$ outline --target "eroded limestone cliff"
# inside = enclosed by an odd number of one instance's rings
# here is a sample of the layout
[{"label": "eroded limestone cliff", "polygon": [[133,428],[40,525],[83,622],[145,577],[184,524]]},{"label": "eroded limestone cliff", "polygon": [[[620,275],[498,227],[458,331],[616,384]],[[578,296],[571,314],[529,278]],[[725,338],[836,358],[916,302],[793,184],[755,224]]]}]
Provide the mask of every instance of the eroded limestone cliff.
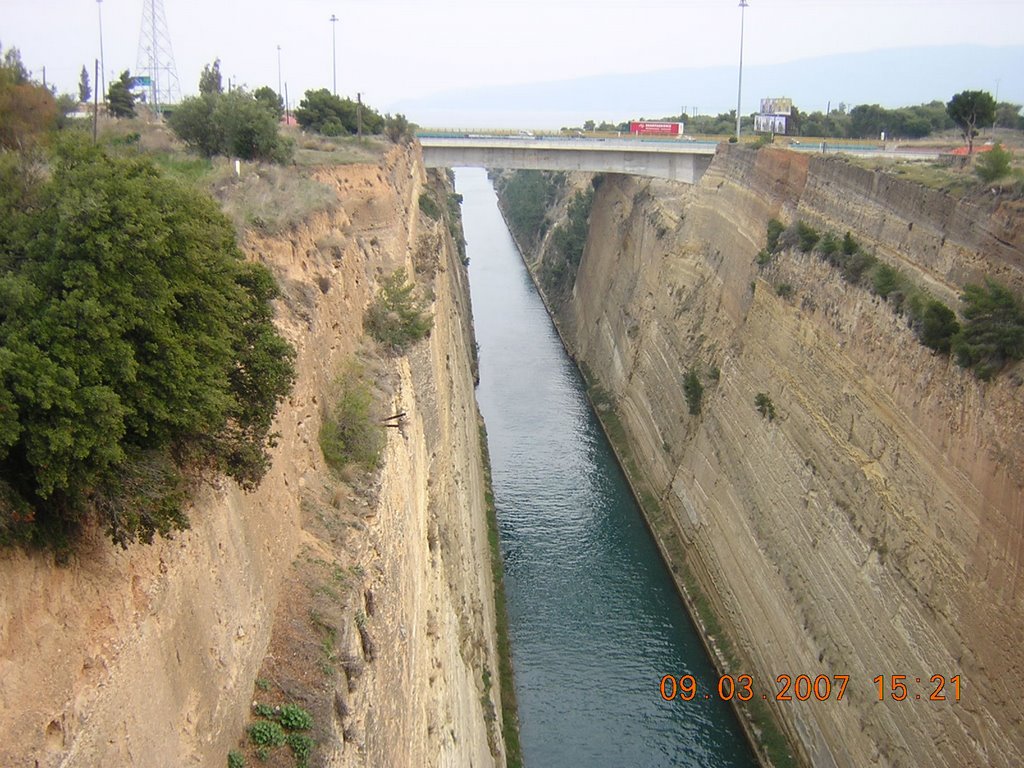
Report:
[{"label": "eroded limestone cliff", "polygon": [[[172,539],[121,551],[95,533],[65,566],[55,567],[52,556],[5,552],[0,557],[0,719],[3,725],[0,764],[7,766],[220,766],[244,734],[260,669],[279,675],[265,684],[276,695],[297,699],[315,714],[316,764],[335,766],[452,766],[504,764],[494,631],[494,611],[471,356],[470,308],[465,272],[446,225],[421,214],[418,195],[432,183],[444,195],[443,179],[428,180],[415,148],[393,148],[377,164],[330,167],[318,172],[319,180],[338,190],[338,206],[277,237],[249,233],[244,249],[276,272],[283,289],[277,320],[298,350],[298,385],[278,412],[275,428],[280,434],[272,468],[257,491],[246,495],[226,481],[203,489],[189,512],[193,529]],[[404,266],[432,297],[433,333],[404,357],[372,357],[390,413],[406,412],[399,429],[388,429],[383,470],[370,484],[344,483],[324,466],[317,435],[333,379],[363,344],[362,313],[375,295],[378,278]]]},{"label": "eroded limestone cliff", "polygon": [[[793,249],[761,271],[755,261],[771,217],[852,234],[884,261],[899,267],[952,305],[963,284],[989,275],[1019,289],[1024,283],[1024,218],[1020,200],[963,201],[847,163],[777,150],[724,147],[696,187],[606,175],[596,190],[586,248],[570,297],[553,307],[569,349],[610,398],[627,440],[627,465],[681,586],[702,592],[722,621],[725,666],[734,674],[749,673],[807,763],[819,766],[1010,766],[1024,763],[1024,710],[1017,683],[1024,666],[1024,448],[1019,439],[1024,423],[1020,365],[987,384],[919,344],[905,320],[881,299],[847,283],[825,261]],[[828,675],[834,684],[828,701],[774,701],[780,675]],[[689,416],[682,385],[689,371],[697,371],[706,387],[699,415]],[[777,414],[769,421],[754,406],[758,392],[770,396]],[[908,700],[894,701],[892,675],[906,675]],[[946,701],[931,701],[934,674],[944,676]],[[850,676],[844,699],[836,702],[835,675]],[[954,701],[950,678],[960,675],[960,701]],[[882,701],[873,679],[885,675]]]}]

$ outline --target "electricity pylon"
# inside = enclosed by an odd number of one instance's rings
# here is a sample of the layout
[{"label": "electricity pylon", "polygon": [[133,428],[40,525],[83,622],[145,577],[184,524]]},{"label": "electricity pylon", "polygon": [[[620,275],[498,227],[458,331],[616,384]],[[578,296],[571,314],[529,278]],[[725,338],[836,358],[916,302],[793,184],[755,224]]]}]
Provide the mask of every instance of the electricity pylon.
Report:
[{"label": "electricity pylon", "polygon": [[146,99],[155,112],[160,113],[165,106],[179,103],[181,99],[181,92],[162,0],[143,0],[143,10],[135,75],[137,84],[145,89]]}]

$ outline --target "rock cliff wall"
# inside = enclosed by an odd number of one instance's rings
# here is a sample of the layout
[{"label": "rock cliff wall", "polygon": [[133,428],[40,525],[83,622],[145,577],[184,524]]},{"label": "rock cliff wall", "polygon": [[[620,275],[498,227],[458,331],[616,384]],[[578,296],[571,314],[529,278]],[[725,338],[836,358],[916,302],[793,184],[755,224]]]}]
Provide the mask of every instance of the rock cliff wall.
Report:
[{"label": "rock cliff wall", "polygon": [[[0,764],[7,766],[220,766],[243,735],[259,670],[268,668],[268,652],[304,659],[303,678],[274,679],[277,694],[298,700],[317,714],[315,764],[338,766],[503,765],[499,695],[497,690],[493,603],[471,356],[470,310],[465,272],[445,225],[422,216],[417,201],[428,182],[417,150],[393,148],[374,165],[339,166],[318,171],[319,180],[338,190],[338,206],[277,237],[249,233],[244,249],[276,272],[283,289],[277,320],[298,350],[298,385],[279,411],[275,427],[280,434],[272,468],[257,491],[246,495],[226,481],[204,488],[189,511],[193,529],[172,539],[120,552],[95,532],[65,566],[54,566],[52,556],[7,552],[0,554],[0,718],[6,738],[0,744]],[[375,295],[378,278],[403,265],[413,275],[417,256],[434,264],[419,280],[433,298],[434,332],[405,357],[375,359],[392,412],[407,412],[400,429],[389,429],[383,469],[368,488],[346,483],[326,470],[318,445],[318,429],[334,376],[361,346],[363,311]],[[334,605],[328,619],[313,613],[315,594],[331,594]],[[337,591],[309,576],[315,566],[335,575]]]},{"label": "rock cliff wall", "polygon": [[[771,217],[851,233],[882,260],[900,267],[952,304],[963,282],[991,275],[1019,289],[1024,283],[1024,234],[1020,200],[963,201],[839,161],[776,150],[724,147],[696,187],[607,175],[595,193],[588,243],[570,299],[554,308],[570,350],[610,396],[627,437],[630,472],[683,589],[697,585],[722,621],[726,664],[734,674],[749,673],[806,761],[817,766],[1012,766],[1024,761],[1024,710],[1016,684],[1024,665],[1024,455],[1020,365],[987,384],[925,348],[886,302],[843,281],[834,269],[814,256],[787,251],[764,272],[754,263]],[[778,675],[830,675],[834,687],[829,701],[774,701]],[[700,415],[689,416],[682,383],[692,369],[705,385]],[[769,421],[753,405],[758,392],[771,397],[777,416]],[[891,675],[905,675],[909,699],[894,702]],[[933,674],[944,676],[946,701],[931,701]],[[850,676],[844,699],[836,702],[835,675]],[[960,675],[960,701],[954,701],[950,678]],[[783,281],[792,287],[786,298],[772,289]],[[886,676],[882,702],[873,678]]]}]

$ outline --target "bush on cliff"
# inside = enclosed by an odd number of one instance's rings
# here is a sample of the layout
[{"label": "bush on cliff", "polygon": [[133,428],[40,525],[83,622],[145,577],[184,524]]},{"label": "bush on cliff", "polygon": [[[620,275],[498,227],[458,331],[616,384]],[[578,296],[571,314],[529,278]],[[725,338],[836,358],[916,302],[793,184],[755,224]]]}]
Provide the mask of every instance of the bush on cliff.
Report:
[{"label": "bush on cliff", "polygon": [[372,470],[377,466],[384,443],[384,430],[379,422],[370,381],[364,368],[354,362],[346,367],[334,383],[333,405],[323,418],[319,434],[319,443],[326,462],[333,469],[340,471],[350,464],[358,464]]},{"label": "bush on cliff", "polygon": [[687,374],[684,380],[683,388],[688,407],[688,411],[690,415],[699,415],[701,409],[702,399],[704,388],[700,381],[696,371],[691,369]]},{"label": "bush on cliff", "polygon": [[31,172],[8,157],[0,167],[0,217],[6,223],[0,235],[0,540],[64,543],[94,512],[113,539],[122,545],[186,527],[182,468],[222,470],[249,489],[257,484],[269,465],[270,429],[278,400],[288,392],[293,380],[293,349],[275,330],[270,303],[277,289],[268,270],[242,260],[231,226],[211,200],[166,179],[146,159],[112,157],[77,137],[59,144],[45,173]]},{"label": "bush on cliff", "polygon": [[375,339],[394,352],[401,353],[408,347],[428,335],[432,326],[432,317],[427,313],[423,302],[415,296],[415,285],[408,281],[405,269],[399,269],[383,280],[376,300],[367,311],[364,317],[364,329]]},{"label": "bush on cliff", "polygon": [[972,284],[965,286],[962,296],[964,321],[959,333],[952,339],[952,348],[960,365],[971,368],[980,379],[989,379],[1008,363],[1024,358],[1024,302],[1009,289],[989,279],[984,286]]}]

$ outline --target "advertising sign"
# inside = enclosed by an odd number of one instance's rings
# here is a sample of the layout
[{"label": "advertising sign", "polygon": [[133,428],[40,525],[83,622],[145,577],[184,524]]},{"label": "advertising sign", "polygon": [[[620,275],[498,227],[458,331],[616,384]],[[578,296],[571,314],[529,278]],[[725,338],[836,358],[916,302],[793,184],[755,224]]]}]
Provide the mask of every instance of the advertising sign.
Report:
[{"label": "advertising sign", "polygon": [[754,116],[755,132],[762,133],[771,133],[785,135],[786,129],[787,117],[783,115],[765,114],[757,114]]},{"label": "advertising sign", "polygon": [[634,134],[675,136],[681,135],[682,129],[682,124],[678,122],[644,121],[635,121],[630,123],[630,132]]},{"label": "advertising sign", "polygon": [[761,104],[760,113],[767,115],[790,115],[792,110],[792,98],[779,97],[781,98],[762,98],[760,104]]}]

